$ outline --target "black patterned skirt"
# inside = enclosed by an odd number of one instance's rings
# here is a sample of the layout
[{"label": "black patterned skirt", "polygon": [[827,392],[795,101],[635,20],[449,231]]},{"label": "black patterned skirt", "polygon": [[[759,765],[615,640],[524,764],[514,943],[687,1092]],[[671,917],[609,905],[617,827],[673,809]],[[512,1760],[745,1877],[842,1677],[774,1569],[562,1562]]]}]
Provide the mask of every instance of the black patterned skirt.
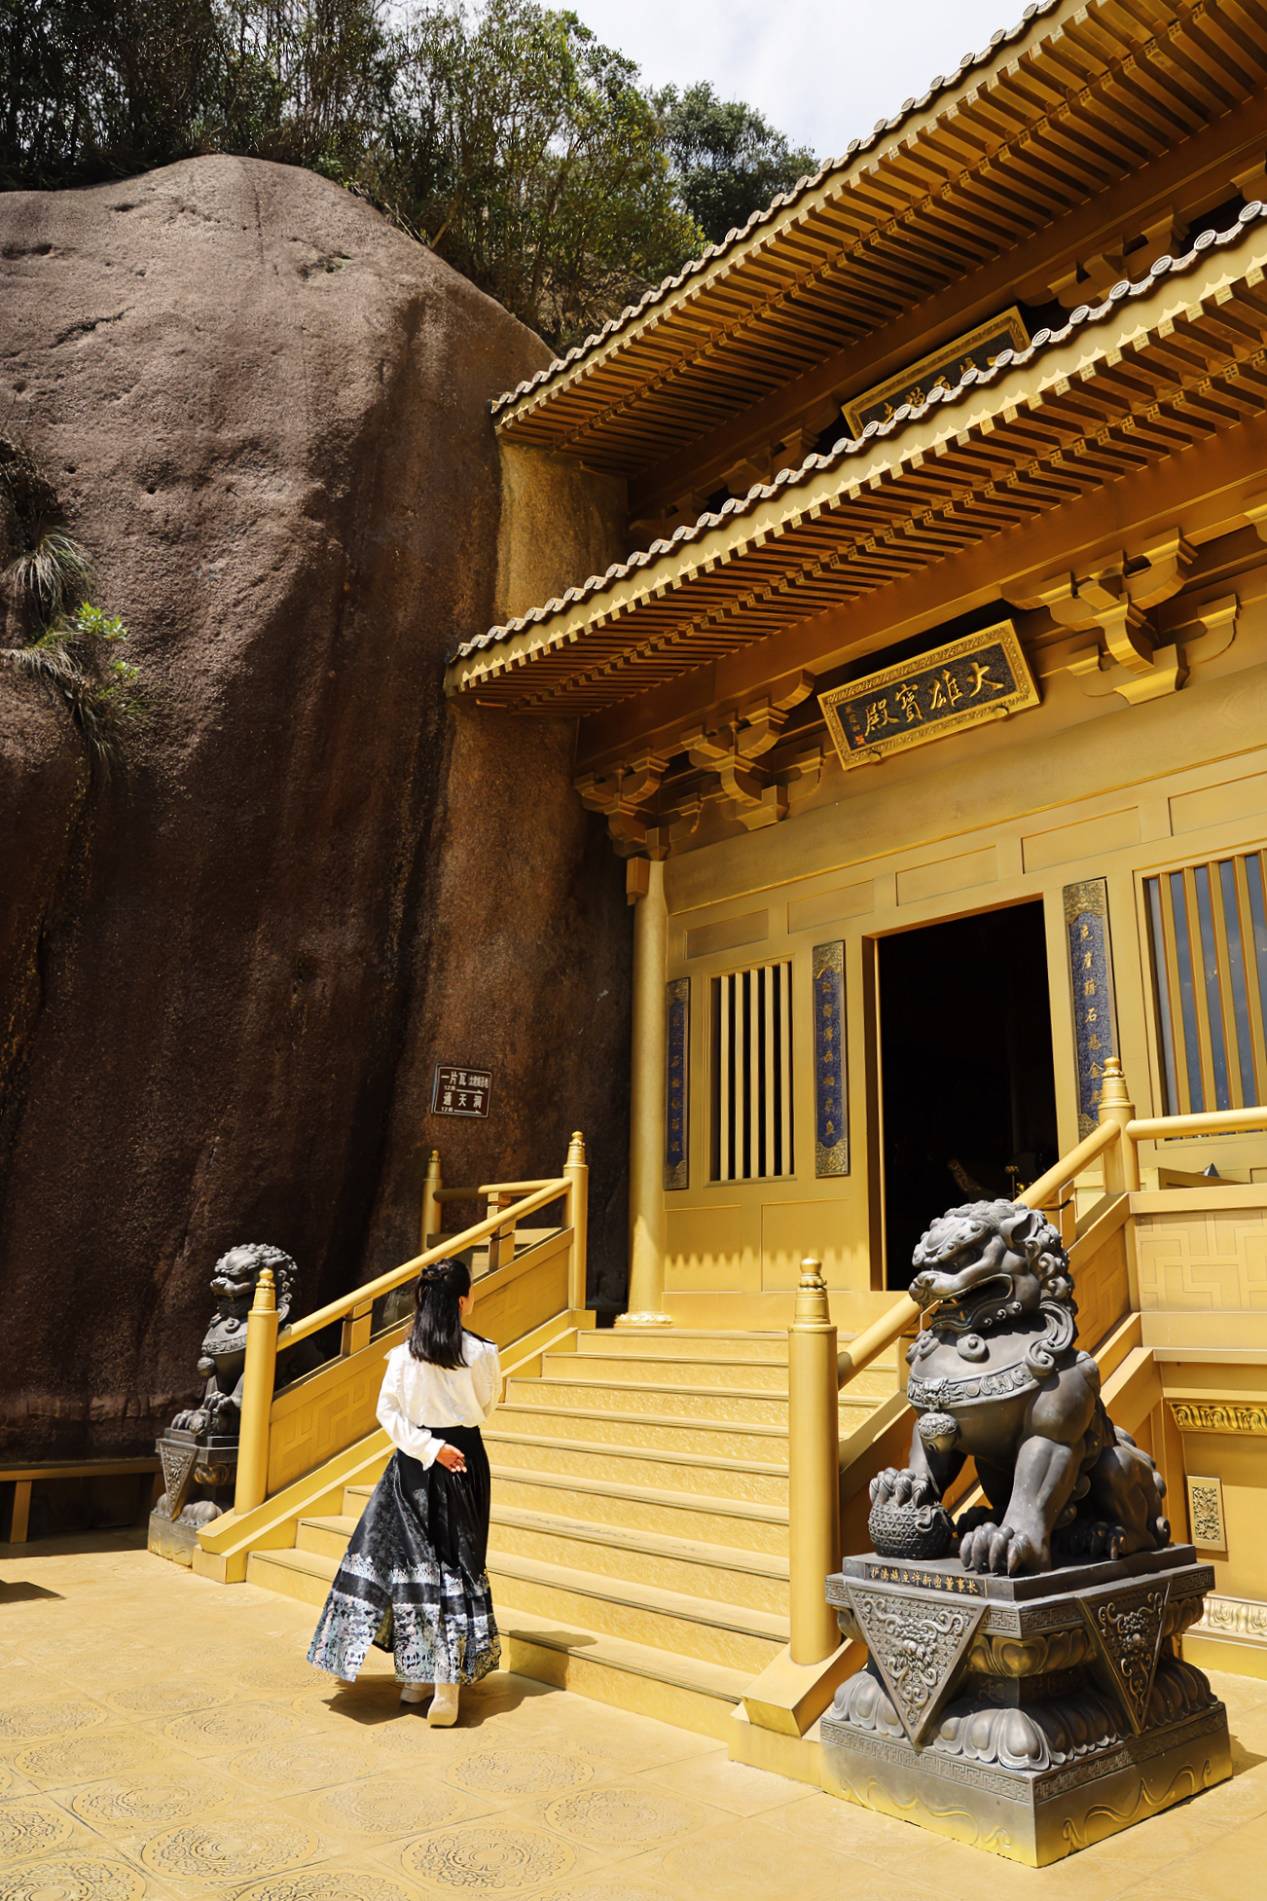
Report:
[{"label": "black patterned skirt", "polygon": [[308,1661],[340,1678],[355,1679],[372,1644],[394,1655],[397,1680],[412,1683],[471,1683],[496,1668],[501,1652],[486,1569],[491,1486],[488,1459],[478,1428],[444,1427],[441,1436],[465,1455],[467,1472],[455,1475],[437,1460],[428,1467],[398,1450],[393,1454],[360,1519],[335,1578],[310,1645]]}]

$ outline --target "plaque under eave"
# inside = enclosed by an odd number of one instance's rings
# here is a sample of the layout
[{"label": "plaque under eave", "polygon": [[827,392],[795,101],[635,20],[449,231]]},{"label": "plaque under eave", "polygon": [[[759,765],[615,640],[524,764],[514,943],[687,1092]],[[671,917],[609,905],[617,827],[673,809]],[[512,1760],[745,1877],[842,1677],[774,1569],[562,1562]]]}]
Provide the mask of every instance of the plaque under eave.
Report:
[{"label": "plaque under eave", "polygon": [[836,751],[846,769],[880,760],[893,753],[926,744],[1039,704],[1040,696],[1012,622],[1005,621],[821,693],[818,700]]}]

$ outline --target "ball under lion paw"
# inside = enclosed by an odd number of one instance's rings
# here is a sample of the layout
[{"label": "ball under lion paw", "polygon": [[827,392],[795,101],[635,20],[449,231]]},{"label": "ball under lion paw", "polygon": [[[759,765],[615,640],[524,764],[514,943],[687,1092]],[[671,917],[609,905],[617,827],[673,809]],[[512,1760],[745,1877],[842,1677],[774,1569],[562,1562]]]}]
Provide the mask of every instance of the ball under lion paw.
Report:
[{"label": "ball under lion paw", "polygon": [[877,1555],[914,1560],[934,1560],[945,1556],[952,1546],[954,1535],[952,1520],[941,1503],[918,1503],[912,1498],[900,1503],[894,1496],[879,1495],[873,1502],[867,1523],[873,1549]]}]

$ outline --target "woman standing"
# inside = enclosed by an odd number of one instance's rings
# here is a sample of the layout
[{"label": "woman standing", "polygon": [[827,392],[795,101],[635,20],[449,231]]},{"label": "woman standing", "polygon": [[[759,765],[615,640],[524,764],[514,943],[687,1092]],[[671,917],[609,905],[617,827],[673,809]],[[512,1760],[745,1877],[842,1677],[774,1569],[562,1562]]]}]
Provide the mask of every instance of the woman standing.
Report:
[{"label": "woman standing", "polygon": [[363,1513],[328,1595],[307,1658],[348,1685],[355,1680],[371,1644],[393,1653],[402,1703],[420,1703],[435,1686],[427,1721],[440,1727],[456,1722],[460,1684],[477,1681],[498,1665],[500,1648],[485,1565],[490,1511],[490,1471],[479,1428],[494,1410],[502,1389],[497,1347],[463,1326],[472,1304],[470,1270],[457,1258],[429,1265],[418,1280],[410,1339],[390,1351],[376,1414],[396,1449]]}]

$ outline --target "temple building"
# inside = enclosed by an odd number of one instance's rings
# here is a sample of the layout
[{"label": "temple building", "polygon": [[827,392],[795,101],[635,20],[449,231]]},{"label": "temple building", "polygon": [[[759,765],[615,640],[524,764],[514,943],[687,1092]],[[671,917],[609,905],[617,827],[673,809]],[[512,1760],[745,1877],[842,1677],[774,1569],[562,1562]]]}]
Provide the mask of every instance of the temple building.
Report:
[{"label": "temple building", "polygon": [[[1267,1677],[1267,1545],[1262,1474],[1267,1392],[1267,0],[1040,0],[1018,25],[591,337],[493,404],[510,524],[509,618],[459,630],[446,681],[453,717],[575,723],[575,798],[605,818],[634,913],[629,1294],[613,1331],[585,1312],[585,1149],[576,1141],[557,1178],[486,1185],[484,1328],[501,1342],[511,1390],[488,1435],[495,1485],[490,1566],[512,1667],[725,1738],[740,1759],[817,1780],[816,1721],[857,1659],[823,1600],[823,1575],[865,1540],[868,1478],[904,1457],[912,1247],[933,1216],[959,1203],[1027,1196],[1057,1224],[1072,1257],[1081,1347],[1097,1357],[1106,1403],[1163,1469],[1174,1536],[1214,1563],[1214,1591],[1184,1653],[1203,1665]],[[279,1352],[341,1317],[340,1361],[245,1411],[235,1510],[198,1530],[195,1569],[319,1599],[386,1449],[371,1412],[382,1357],[382,1280],[280,1333]],[[623,525],[622,558],[533,594],[551,539],[549,502]],[[428,1181],[423,1244],[442,1245],[439,1168]]]},{"label": "temple building", "polygon": [[[1253,1105],[1266,1096],[1264,891],[1267,491],[1263,402],[1265,195],[1262,25],[1256,6],[1031,6],[1022,25],[590,339],[494,406],[506,457],[563,459],[624,488],[628,558],[462,643],[447,676],[451,695],[522,718],[575,717],[577,797],[606,815],[637,915],[631,1311],[734,1325],[782,1324],[803,1255],[820,1255],[839,1319],[858,1325],[910,1279],[910,1248],[931,1209],[1030,1182],[1092,1127],[1105,1057],[1118,1056],[1143,1113],[1169,1115]],[[1267,1181],[1263,1138],[1225,1137],[1149,1150],[1149,1174]]]}]

